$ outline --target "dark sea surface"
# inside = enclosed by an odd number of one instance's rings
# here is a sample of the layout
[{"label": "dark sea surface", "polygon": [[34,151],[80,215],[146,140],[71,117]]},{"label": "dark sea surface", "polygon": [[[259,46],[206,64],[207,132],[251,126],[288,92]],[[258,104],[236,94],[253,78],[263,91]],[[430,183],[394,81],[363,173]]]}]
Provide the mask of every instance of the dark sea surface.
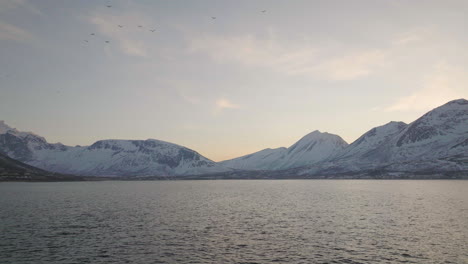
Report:
[{"label": "dark sea surface", "polygon": [[468,263],[468,181],[378,180],[226,180],[220,181],[76,182],[66,183],[0,183],[0,263],[220,263]]}]

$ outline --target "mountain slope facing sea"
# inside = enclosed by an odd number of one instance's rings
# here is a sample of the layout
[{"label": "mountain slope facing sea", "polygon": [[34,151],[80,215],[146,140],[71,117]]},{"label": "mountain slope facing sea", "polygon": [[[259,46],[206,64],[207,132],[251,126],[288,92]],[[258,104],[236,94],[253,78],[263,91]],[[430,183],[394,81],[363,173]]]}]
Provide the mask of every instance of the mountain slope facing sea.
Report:
[{"label": "mountain slope facing sea", "polygon": [[230,171],[192,150],[172,143],[152,139],[144,140],[100,140],[89,146],[81,146],[71,147],[58,143],[54,144],[48,143],[45,139],[30,132],[21,132],[8,126],[4,122],[0,122],[0,149],[10,157],[39,168],[55,172],[79,175],[96,176],[151,176],[192,175]]},{"label": "mountain slope facing sea", "polygon": [[56,173],[45,171],[23,163],[13,159],[1,153],[0,154],[0,181],[72,181],[85,180],[84,178],[71,175],[64,175]]}]

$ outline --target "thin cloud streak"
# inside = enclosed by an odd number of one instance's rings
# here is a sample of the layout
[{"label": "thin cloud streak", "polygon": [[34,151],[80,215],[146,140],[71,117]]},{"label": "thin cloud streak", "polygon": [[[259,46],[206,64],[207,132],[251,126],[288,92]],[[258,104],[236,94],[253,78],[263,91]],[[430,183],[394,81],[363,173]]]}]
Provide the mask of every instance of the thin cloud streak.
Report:
[{"label": "thin cloud streak", "polygon": [[43,12],[28,1],[26,0],[0,0],[0,14],[2,11],[7,12],[13,9],[24,9],[33,14],[41,16],[44,16]]},{"label": "thin cloud streak", "polygon": [[240,105],[235,104],[230,101],[227,99],[223,98],[220,98],[216,101],[216,105],[218,109],[239,109],[240,107]]},{"label": "thin cloud streak", "polygon": [[468,87],[468,72],[462,70],[445,64],[436,65],[434,74],[429,75],[425,80],[422,88],[414,92],[407,96],[402,97],[392,104],[384,109],[385,112],[393,112],[400,111],[404,112],[413,111],[428,111],[451,100],[468,97],[468,90],[465,88]]},{"label": "thin cloud streak", "polygon": [[429,38],[434,38],[434,34],[433,29],[429,28],[415,28],[404,32],[403,32],[395,36],[392,42],[393,46],[402,46],[412,44],[419,44],[424,41],[428,41]]},{"label": "thin cloud streak", "polygon": [[386,55],[382,50],[372,50],[370,51],[365,51],[352,54],[341,57],[337,57],[326,60],[318,65],[305,70],[299,73],[306,74],[310,73],[328,80],[339,81],[353,80],[370,75],[375,68],[385,65]]},{"label": "thin cloud streak", "polygon": [[214,104],[214,108],[212,112],[213,117],[214,116],[218,116],[222,114],[225,110],[236,110],[241,109],[241,106],[232,102],[228,99],[224,97],[222,97],[215,100]]},{"label": "thin cloud streak", "polygon": [[244,66],[268,68],[287,75],[311,75],[318,79],[323,79],[335,81],[352,80],[361,78],[371,74],[376,68],[385,64],[386,55],[384,51],[376,49],[353,52],[340,56],[324,57],[319,57],[324,50],[306,43],[304,43],[298,46],[282,45],[272,37],[265,39],[261,39],[257,38],[252,35],[232,36],[205,35],[201,37],[195,37],[189,40],[189,46],[188,51],[192,53],[200,53],[207,54],[210,58],[219,63],[237,63]]},{"label": "thin cloud streak", "polygon": [[34,38],[32,34],[27,31],[16,26],[10,24],[4,23],[0,21],[0,39],[13,40],[13,41],[22,42],[29,42],[33,40]]},{"label": "thin cloud streak", "polygon": [[277,71],[284,72],[288,74],[295,72],[307,66],[314,57],[317,51],[315,47],[305,45],[301,47],[292,47],[282,46],[273,39],[259,39],[251,35],[229,36],[210,35],[206,34],[200,37],[194,37],[189,40],[189,46],[188,51],[191,53],[201,53],[206,54],[218,63],[235,62],[247,66],[272,68]]}]

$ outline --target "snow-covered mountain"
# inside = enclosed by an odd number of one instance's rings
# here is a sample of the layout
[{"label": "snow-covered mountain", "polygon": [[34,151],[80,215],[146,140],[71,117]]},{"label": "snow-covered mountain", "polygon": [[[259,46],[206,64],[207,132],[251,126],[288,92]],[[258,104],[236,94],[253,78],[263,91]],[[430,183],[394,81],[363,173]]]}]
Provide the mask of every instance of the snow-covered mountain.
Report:
[{"label": "snow-covered mountain", "polygon": [[415,121],[408,125],[401,122],[392,122],[380,127],[373,128],[343,150],[333,157],[320,164],[306,168],[300,173],[305,174],[327,174],[353,172],[372,170],[399,171],[457,171],[468,170],[468,101],[464,99],[458,99],[447,103],[427,113]]},{"label": "snow-covered mountain", "polygon": [[447,103],[427,113],[412,123],[397,136],[393,138],[385,145],[391,148],[391,155],[388,161],[404,161],[410,159],[425,159],[442,158],[457,155],[468,155],[468,147],[466,143],[468,139],[468,101],[464,99],[459,99]]},{"label": "snow-covered mountain", "polygon": [[78,175],[99,176],[157,176],[192,175],[223,172],[229,170],[206,158],[192,150],[178,145],[153,139],[143,140],[100,140],[90,146],[80,147],[82,146],[70,147],[59,143],[51,144],[41,137],[29,132],[21,132],[7,126],[4,122],[0,122],[0,151],[17,160],[48,171]]},{"label": "snow-covered mountain", "polygon": [[315,131],[307,135],[288,148],[267,149],[241,157],[216,163],[187,148],[174,144],[157,140],[101,140],[90,146],[69,147],[59,143],[53,144],[49,143],[43,138],[30,132],[22,132],[8,126],[0,120],[0,152],[22,162],[48,171],[79,175],[112,176],[157,176],[196,175],[228,172],[224,175],[235,177],[237,172],[248,176],[247,170],[253,170],[252,174],[258,174],[261,169],[269,175],[283,176],[326,175],[392,172],[418,173],[433,172],[468,172],[468,101],[464,99],[457,99],[434,109],[408,125],[402,122],[391,122],[385,125],[371,129],[350,145],[337,135]]},{"label": "snow-covered mountain", "polygon": [[274,170],[291,168],[314,164],[322,161],[334,155],[345,148],[348,144],[340,137],[336,135],[327,133],[322,133],[317,130],[306,135],[297,142],[288,148],[266,149],[260,151],[252,154],[233,159],[220,162],[220,164],[226,167],[237,169],[252,170]]},{"label": "snow-covered mountain", "polygon": [[[397,122],[393,121],[384,125],[373,128],[364,134],[351,144],[347,147],[333,156],[331,160],[344,160],[351,159],[354,163],[357,160],[367,159],[374,160],[378,160],[382,158],[380,155],[376,155],[377,150],[385,143],[397,135],[408,126],[408,125],[403,122]],[[388,153],[384,153],[385,155]]]}]

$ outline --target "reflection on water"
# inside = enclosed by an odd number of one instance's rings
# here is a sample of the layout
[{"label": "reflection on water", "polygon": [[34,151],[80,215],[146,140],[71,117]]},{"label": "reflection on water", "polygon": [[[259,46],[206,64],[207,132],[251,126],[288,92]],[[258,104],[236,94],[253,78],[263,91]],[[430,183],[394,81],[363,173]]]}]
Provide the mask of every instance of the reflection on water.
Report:
[{"label": "reflection on water", "polygon": [[99,182],[67,183],[0,183],[0,263],[273,263],[468,263],[468,181],[390,181],[358,180],[270,180],[246,181]]}]

